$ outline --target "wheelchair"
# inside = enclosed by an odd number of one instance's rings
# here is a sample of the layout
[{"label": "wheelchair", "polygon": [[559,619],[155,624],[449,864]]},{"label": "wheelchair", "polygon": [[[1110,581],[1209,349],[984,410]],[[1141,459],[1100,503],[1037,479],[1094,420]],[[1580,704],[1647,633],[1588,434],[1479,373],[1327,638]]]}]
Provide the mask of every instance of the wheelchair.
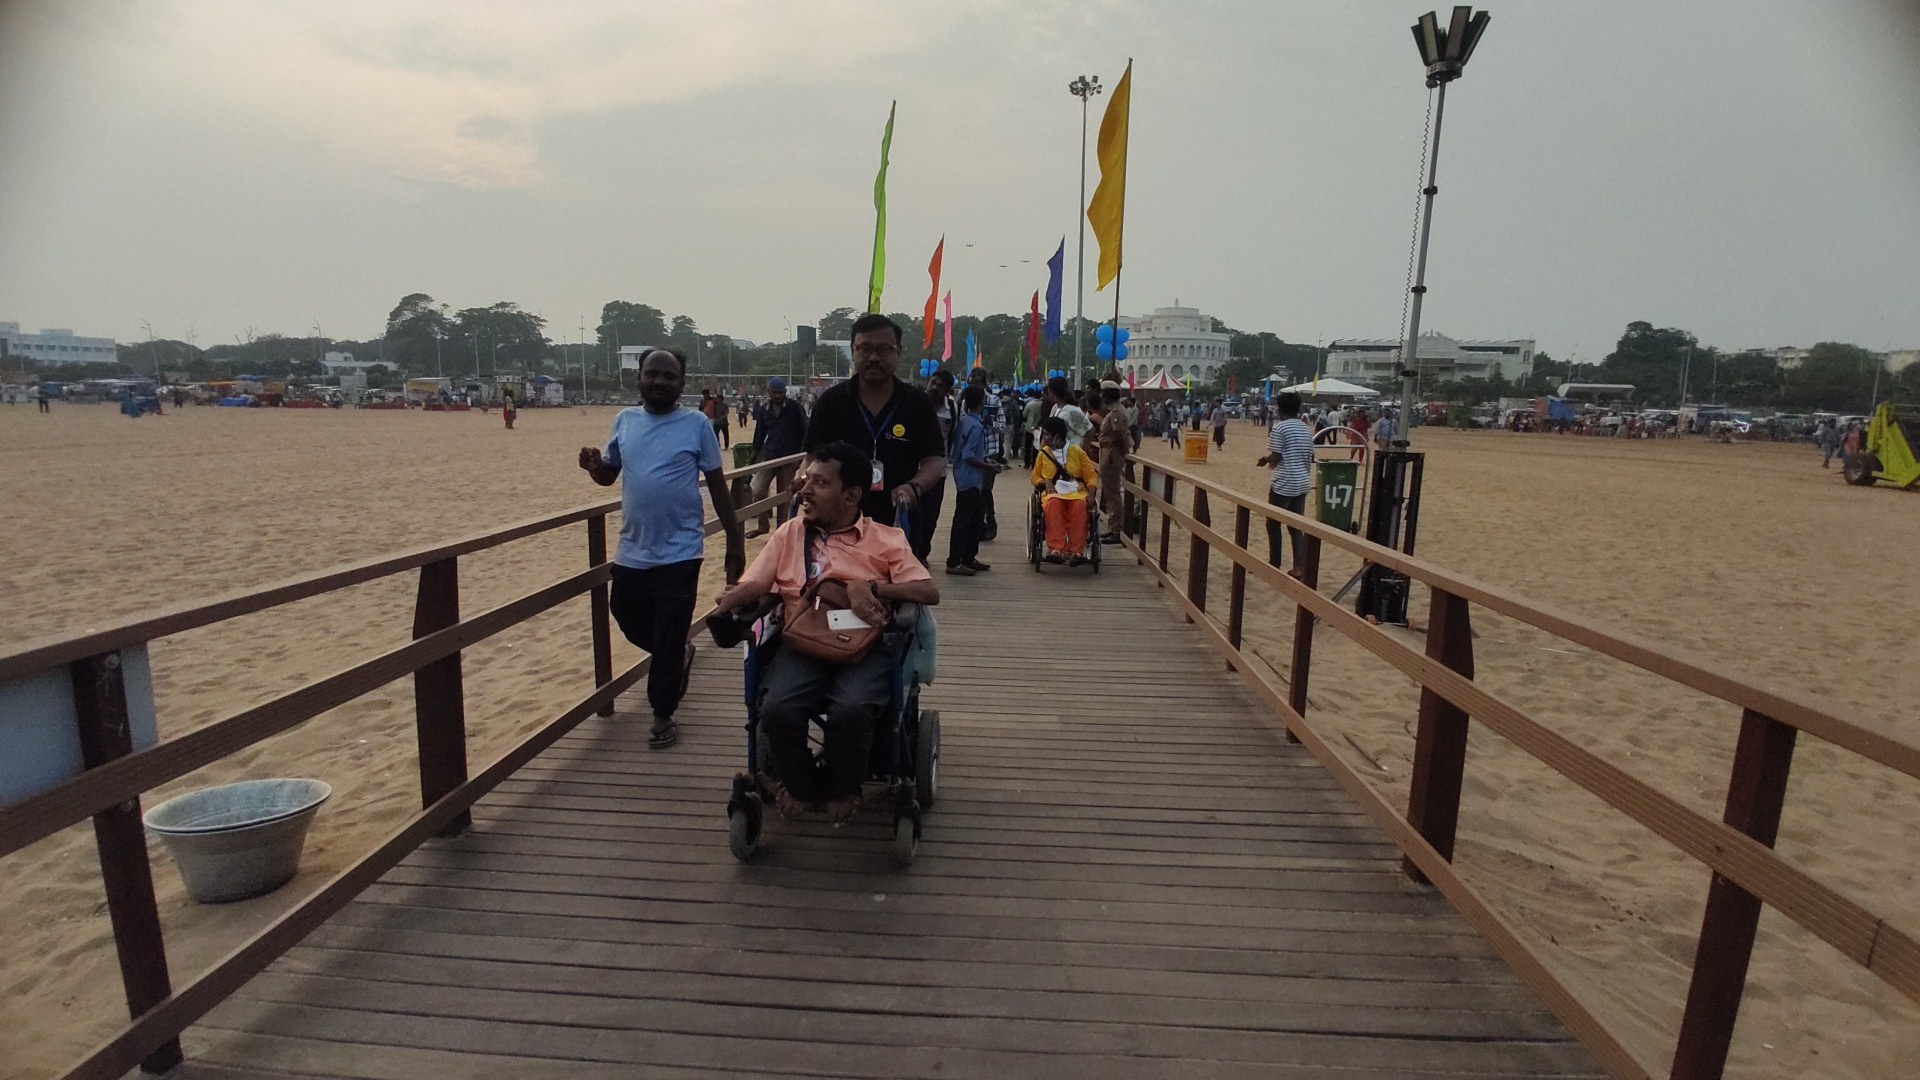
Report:
[{"label": "wheelchair", "polygon": [[[862,791],[862,808],[890,799],[893,809],[893,858],[902,868],[914,862],[922,833],[923,814],[937,801],[941,744],[939,712],[920,708],[920,689],[933,680],[934,625],[931,613],[919,605],[902,604],[875,648],[886,651],[893,659],[889,699],[871,734],[867,786]],[[776,612],[757,622],[738,615],[716,625],[719,615],[708,621],[717,643],[726,648],[743,639],[747,646],[744,683],[747,768],[734,777],[727,807],[730,852],[743,863],[753,858],[765,836],[765,823],[775,780],[771,757],[761,738],[759,710],[762,675],[780,646]]]},{"label": "wheelchair", "polygon": [[[1046,563],[1043,557],[1046,551],[1045,523],[1042,496],[1039,491],[1031,491],[1029,500],[1028,531],[1028,559],[1037,574]],[[1085,501],[1087,512],[1087,539],[1084,554],[1091,573],[1097,574],[1100,569],[1101,553],[1101,520],[1097,496],[1090,494]]]}]

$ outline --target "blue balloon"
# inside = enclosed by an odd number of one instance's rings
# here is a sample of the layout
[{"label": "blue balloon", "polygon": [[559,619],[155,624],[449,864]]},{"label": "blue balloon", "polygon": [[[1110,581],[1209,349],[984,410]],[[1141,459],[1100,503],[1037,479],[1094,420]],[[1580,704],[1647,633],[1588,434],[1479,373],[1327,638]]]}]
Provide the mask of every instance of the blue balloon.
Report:
[{"label": "blue balloon", "polygon": [[1116,342],[1123,344],[1130,339],[1130,329],[1123,327],[1117,328]]},{"label": "blue balloon", "polygon": [[1114,347],[1110,341],[1104,340],[1096,342],[1096,358],[1103,360],[1110,360],[1114,358]]},{"label": "blue balloon", "polygon": [[1097,342],[1104,343],[1108,343],[1112,341],[1114,328],[1110,323],[1102,323],[1097,326],[1095,335]]},{"label": "blue balloon", "polygon": [[1123,342],[1114,347],[1114,359],[1119,360],[1126,360],[1129,354],[1129,347]]}]

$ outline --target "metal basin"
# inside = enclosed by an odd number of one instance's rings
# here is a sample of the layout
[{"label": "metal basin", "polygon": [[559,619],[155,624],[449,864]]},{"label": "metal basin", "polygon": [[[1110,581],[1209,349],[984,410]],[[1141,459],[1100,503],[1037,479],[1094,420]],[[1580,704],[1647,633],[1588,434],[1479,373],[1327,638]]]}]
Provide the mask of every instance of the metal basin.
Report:
[{"label": "metal basin", "polygon": [[265,779],[226,784],[183,794],[151,808],[144,815],[145,826],[162,838],[174,860],[190,897],[201,903],[227,902],[258,896],[277,889],[295,875],[311,819],[332,792],[328,783],[309,779]]}]

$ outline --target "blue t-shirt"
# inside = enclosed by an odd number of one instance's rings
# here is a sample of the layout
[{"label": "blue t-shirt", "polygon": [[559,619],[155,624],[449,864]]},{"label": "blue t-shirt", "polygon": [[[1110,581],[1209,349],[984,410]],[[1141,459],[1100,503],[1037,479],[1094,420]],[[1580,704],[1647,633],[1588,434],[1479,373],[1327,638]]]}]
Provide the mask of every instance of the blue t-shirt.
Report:
[{"label": "blue t-shirt", "polygon": [[699,486],[702,474],[722,467],[719,445],[711,422],[699,413],[682,407],[660,416],[639,407],[630,407],[617,414],[602,459],[621,470],[622,522],[614,562],[620,566],[643,569],[701,558],[703,550],[704,508]]},{"label": "blue t-shirt", "polygon": [[969,464],[969,460],[984,460],[987,452],[984,424],[977,415],[963,412],[953,433],[951,457],[952,474],[956,491],[980,489],[984,483],[984,473],[979,467]]}]

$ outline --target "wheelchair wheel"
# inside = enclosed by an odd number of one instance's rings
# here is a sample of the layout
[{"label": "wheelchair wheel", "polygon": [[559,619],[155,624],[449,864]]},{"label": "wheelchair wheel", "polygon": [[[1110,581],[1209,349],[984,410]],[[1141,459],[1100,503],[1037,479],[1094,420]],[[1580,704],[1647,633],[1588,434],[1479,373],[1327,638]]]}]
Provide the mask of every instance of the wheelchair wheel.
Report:
[{"label": "wheelchair wheel", "polygon": [[893,855],[896,864],[902,867],[910,867],[916,858],[919,839],[919,825],[910,815],[901,814],[895,817]]},{"label": "wheelchair wheel", "polygon": [[729,806],[729,847],[732,854],[738,861],[745,862],[751,859],[757,850],[762,831],[762,811],[758,797],[749,796]]},{"label": "wheelchair wheel", "polygon": [[940,747],[940,713],[934,709],[920,712],[914,747],[914,759],[916,770],[916,799],[922,807],[933,807],[937,796]]}]

